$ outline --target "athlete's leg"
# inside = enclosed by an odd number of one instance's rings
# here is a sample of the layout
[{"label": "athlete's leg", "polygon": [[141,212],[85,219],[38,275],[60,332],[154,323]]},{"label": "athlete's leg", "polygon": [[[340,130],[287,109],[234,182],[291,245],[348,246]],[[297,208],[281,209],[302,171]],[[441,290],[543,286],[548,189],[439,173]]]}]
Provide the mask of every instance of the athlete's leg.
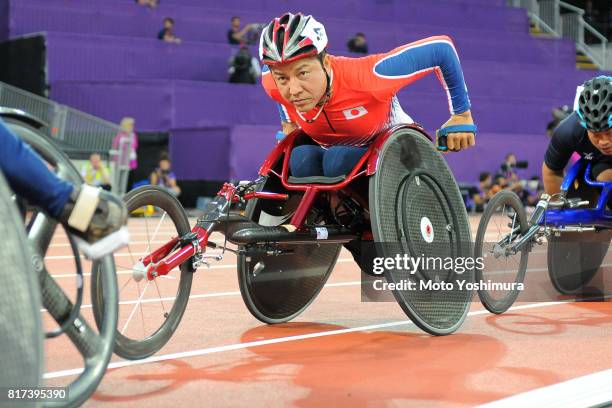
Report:
[{"label": "athlete's leg", "polygon": [[116,234],[127,221],[127,211],[124,204],[119,197],[91,186],[83,185],[76,189],[72,184],[62,180],[49,170],[39,155],[6,127],[0,119],[0,167],[15,193],[25,198],[30,203],[38,207],[68,227],[72,233],[90,243],[96,243],[106,237],[108,239],[96,246],[79,245],[92,259],[102,256],[125,244],[128,236],[124,233]]},{"label": "athlete's leg", "polygon": [[8,129],[0,119],[0,168],[6,177],[9,184],[15,193],[25,198],[31,203],[42,208],[52,216],[57,218],[68,201],[73,188],[71,184],[60,179],[49,170],[38,154]]},{"label": "athlete's leg", "polygon": [[348,174],[352,170],[359,160],[365,153],[367,149],[362,147],[348,146],[331,146],[325,153],[323,160],[323,174],[327,177],[334,177]]},{"label": "athlete's leg", "polygon": [[592,163],[591,168],[591,178],[600,181],[612,181],[612,158],[604,157]]},{"label": "athlete's leg", "polygon": [[[610,160],[606,157],[593,163],[591,169],[591,178],[601,182],[612,182],[612,160]],[[607,207],[610,208],[612,207],[612,197],[608,197]]]},{"label": "athlete's leg", "polygon": [[321,176],[323,175],[323,166],[322,164],[325,151],[320,145],[302,145],[294,148],[292,151],[290,159],[290,166],[291,176],[298,177]]}]

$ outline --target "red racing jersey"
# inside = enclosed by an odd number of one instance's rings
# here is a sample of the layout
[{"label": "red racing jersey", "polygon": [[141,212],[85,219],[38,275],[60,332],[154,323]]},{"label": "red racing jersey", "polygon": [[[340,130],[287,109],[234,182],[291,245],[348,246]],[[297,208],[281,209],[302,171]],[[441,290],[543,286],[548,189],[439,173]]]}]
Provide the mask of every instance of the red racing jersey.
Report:
[{"label": "red racing jersey", "polygon": [[300,112],[302,117],[297,112],[295,107],[282,97],[268,68],[264,67],[262,83],[267,94],[278,103],[281,120],[295,123],[316,142],[324,146],[337,145],[363,146],[369,144],[377,134],[397,124],[413,123],[412,119],[402,109],[396,96],[398,90],[434,71],[447,95],[450,113],[461,113],[470,109],[470,103],[458,55],[451,39],[446,36],[435,36],[404,45],[383,54],[377,54],[361,58],[353,58],[330,56],[331,67],[330,71],[331,97],[315,121],[308,123],[317,113],[320,108],[316,107],[308,112]]}]

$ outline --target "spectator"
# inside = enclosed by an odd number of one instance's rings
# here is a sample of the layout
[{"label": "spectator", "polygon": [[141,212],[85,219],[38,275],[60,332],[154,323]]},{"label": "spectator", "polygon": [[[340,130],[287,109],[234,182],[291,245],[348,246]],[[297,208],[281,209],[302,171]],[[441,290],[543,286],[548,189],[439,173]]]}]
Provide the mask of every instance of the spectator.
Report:
[{"label": "spectator", "polygon": [[81,174],[84,180],[87,184],[105,189],[110,191],[111,187],[110,171],[106,165],[102,161],[99,153],[92,153],[88,162],[84,164],[81,170]]},{"label": "spectator", "polygon": [[479,183],[478,190],[474,195],[473,193],[472,199],[476,207],[475,210],[479,212],[483,212],[484,206],[489,200],[492,196],[492,175],[488,172],[482,172],[479,176]]},{"label": "spectator", "polygon": [[246,83],[255,84],[257,79],[261,76],[261,70],[258,59],[253,56],[252,55],[248,47],[242,46],[235,55],[230,58],[229,63],[230,67],[228,70],[230,83]]},{"label": "spectator", "polygon": [[164,188],[173,195],[178,196],[180,195],[181,191],[180,187],[177,185],[176,178],[175,174],[171,170],[171,162],[167,155],[165,154],[160,157],[158,166],[155,171],[151,173],[150,178],[150,183]]},{"label": "spectator", "polygon": [[[513,191],[518,195],[521,196],[522,187],[517,175],[514,171],[512,167],[503,167],[512,161],[513,154],[509,154],[507,157],[507,161],[502,166],[502,172],[495,175],[492,188],[492,195],[503,189],[507,189]],[[509,169],[511,171],[504,170],[504,168]]]},{"label": "spectator", "polygon": [[177,37],[174,33],[174,19],[167,17],[163,20],[163,28],[159,32],[157,38],[166,42],[179,44],[181,43],[181,39]]},{"label": "spectator", "polygon": [[366,42],[365,34],[360,32],[359,32],[347,42],[347,46],[349,51],[355,53],[359,53],[368,54],[368,46]]},{"label": "spectator", "polygon": [[[130,184],[130,180],[131,172],[137,168],[137,158],[138,138],[134,131],[135,121],[132,117],[124,117],[120,123],[120,130],[113,139],[111,160],[113,164],[113,172],[115,179],[115,184],[119,192],[125,192],[128,184]],[[125,169],[129,169],[129,173],[121,173]]]},{"label": "spectator", "polygon": [[145,6],[150,8],[153,9],[157,7],[159,3],[159,1],[157,0],[136,0],[136,3],[141,6]]},{"label": "spectator", "polygon": [[506,155],[504,163],[502,163],[501,168],[503,174],[505,178],[510,183],[514,183],[518,181],[518,176],[515,170],[516,165],[517,161],[516,162],[516,157],[512,152]]},{"label": "spectator", "polygon": [[250,29],[245,35],[243,38],[245,43],[251,45],[258,44],[261,34],[263,30],[266,26],[266,24],[261,24],[255,23],[250,25]]},{"label": "spectator", "polygon": [[533,175],[529,181],[527,181],[523,190],[524,195],[523,200],[524,205],[529,206],[535,206],[539,200],[541,195],[543,192],[543,186],[538,175]]},{"label": "spectator", "polygon": [[256,24],[249,24],[245,26],[241,31],[240,26],[241,22],[239,17],[235,16],[231,18],[231,26],[227,33],[229,45],[230,44],[238,45],[247,43],[246,34],[252,29],[258,28],[260,26]]},{"label": "spectator", "polygon": [[[129,169],[132,170],[136,169],[137,165],[137,157],[138,139],[134,130],[135,126],[135,122],[134,118],[128,117],[124,117],[120,123],[120,130],[113,140],[112,148],[118,152],[119,157],[129,157]],[[129,141],[130,151],[119,151],[119,149],[126,149]]]}]

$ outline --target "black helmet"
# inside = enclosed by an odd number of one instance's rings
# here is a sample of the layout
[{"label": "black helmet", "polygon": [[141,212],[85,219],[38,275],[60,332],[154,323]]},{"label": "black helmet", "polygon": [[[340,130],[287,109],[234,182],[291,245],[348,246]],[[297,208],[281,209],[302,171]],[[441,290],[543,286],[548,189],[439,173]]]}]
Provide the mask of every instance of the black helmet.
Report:
[{"label": "black helmet", "polygon": [[598,76],[585,82],[579,96],[577,113],[580,118],[580,122],[583,127],[594,132],[601,132],[612,128],[612,77],[608,76]]}]

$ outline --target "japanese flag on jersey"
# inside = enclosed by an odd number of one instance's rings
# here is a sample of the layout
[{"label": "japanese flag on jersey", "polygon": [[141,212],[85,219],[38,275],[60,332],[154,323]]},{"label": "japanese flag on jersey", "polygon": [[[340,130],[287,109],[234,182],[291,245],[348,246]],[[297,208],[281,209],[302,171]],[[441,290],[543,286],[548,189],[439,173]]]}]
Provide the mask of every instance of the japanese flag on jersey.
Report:
[{"label": "japanese flag on jersey", "polygon": [[346,120],[350,120],[358,118],[363,116],[367,114],[368,112],[364,106],[359,106],[354,108],[343,110],[343,113],[346,119]]}]

